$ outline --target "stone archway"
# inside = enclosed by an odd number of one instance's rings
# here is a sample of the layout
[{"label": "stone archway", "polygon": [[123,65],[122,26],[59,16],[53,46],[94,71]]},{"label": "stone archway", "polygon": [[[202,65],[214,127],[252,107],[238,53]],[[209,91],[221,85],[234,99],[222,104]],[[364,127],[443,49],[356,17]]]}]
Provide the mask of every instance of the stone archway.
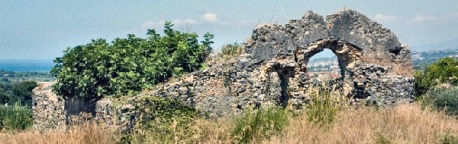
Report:
[{"label": "stone archway", "polygon": [[350,43],[344,41],[329,39],[322,39],[324,40],[319,40],[311,44],[306,48],[302,49],[298,49],[298,51],[296,55],[301,55],[297,57],[297,61],[301,67],[301,71],[303,72],[307,72],[307,68],[306,67],[308,63],[310,58],[318,53],[322,52],[325,49],[329,49],[337,56],[339,65],[341,72],[342,80],[344,80],[346,75],[346,67],[350,64],[360,59],[362,55],[362,49]]},{"label": "stone archway", "polygon": [[[265,90],[266,93],[275,93],[268,99],[276,103],[284,105],[285,102],[280,99],[287,99],[289,103],[300,105],[306,101],[307,97],[306,91],[313,86],[308,75],[307,65],[311,57],[325,49],[329,49],[337,56],[342,77],[341,91],[345,91],[342,95],[358,99],[369,99],[377,101],[381,103],[391,104],[404,99],[408,101],[412,100],[412,78],[407,75],[400,77],[397,74],[393,75],[393,66],[411,67],[410,56],[410,47],[401,44],[393,32],[385,28],[361,14],[352,10],[344,10],[334,14],[326,16],[326,20],[321,16],[312,12],[308,12],[300,19],[294,19],[283,25],[268,24],[259,26],[254,30],[251,38],[247,40],[244,53],[238,63],[240,69],[249,68],[253,79],[266,77],[261,73],[273,74],[276,78],[272,81],[266,80],[269,86],[279,87],[273,90]],[[280,74],[285,70],[292,71],[290,75]],[[264,72],[258,73],[255,69],[259,68]],[[368,61],[369,59],[379,60],[381,62]],[[403,86],[399,86],[398,82],[403,82]],[[257,84],[259,88],[263,87],[261,83]],[[275,85],[269,85],[272,83],[279,83]],[[394,91],[392,87],[397,87]],[[259,93],[264,93],[262,89]],[[286,96],[288,98],[278,98]]]},{"label": "stone archway", "polygon": [[[349,90],[345,93],[344,87],[350,87],[345,85],[351,84],[350,80],[346,80],[345,77],[349,77],[353,76],[347,71],[347,66],[351,65],[355,62],[361,59],[363,50],[360,48],[352,44],[342,40],[336,40],[330,38],[318,40],[303,48],[298,48],[294,53],[294,61],[291,61],[291,58],[285,57],[270,60],[263,65],[265,73],[267,74],[267,86],[266,93],[270,101],[278,105],[285,106],[292,100],[293,101],[300,99],[300,101],[306,101],[307,97],[305,93],[308,87],[306,86],[311,86],[311,79],[308,75],[307,65],[311,57],[321,52],[325,49],[329,49],[337,56],[342,78],[339,82],[340,87],[339,92],[343,95],[348,95]],[[257,77],[262,77],[261,75],[256,74]]]},{"label": "stone archway", "polygon": [[331,50],[337,57],[339,66],[341,71],[340,72],[342,77],[333,84],[339,88],[337,92],[344,96],[349,96],[349,95],[353,88],[351,87],[353,75],[351,71],[348,71],[347,67],[354,65],[355,62],[360,60],[363,54],[363,50],[357,46],[343,40],[335,40],[331,38],[321,39],[311,43],[307,46],[303,48],[298,48],[295,52],[295,62],[297,65],[294,73],[298,74],[290,78],[289,82],[287,86],[292,87],[296,92],[288,93],[290,97],[292,97],[290,102],[294,105],[300,105],[306,101],[307,94],[308,88],[313,87],[313,79],[308,76],[308,72],[307,67],[309,61],[311,57],[321,52],[325,49]]}]

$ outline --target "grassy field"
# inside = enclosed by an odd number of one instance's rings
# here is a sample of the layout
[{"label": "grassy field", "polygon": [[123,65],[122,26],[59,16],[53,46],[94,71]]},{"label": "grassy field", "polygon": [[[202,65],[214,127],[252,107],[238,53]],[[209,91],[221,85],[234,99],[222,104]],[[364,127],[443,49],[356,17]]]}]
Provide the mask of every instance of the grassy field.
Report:
[{"label": "grassy field", "polygon": [[[386,143],[458,143],[458,121],[456,117],[448,116],[443,112],[439,112],[424,108],[417,104],[408,104],[390,108],[386,108],[379,110],[369,107],[356,110],[342,110],[337,112],[334,121],[324,126],[323,125],[309,120],[307,114],[292,115],[288,114],[288,123],[282,130],[277,133],[271,133],[270,138],[255,134],[248,143],[349,143],[375,143],[379,144]],[[56,143],[64,144],[83,143],[115,143],[122,136],[113,129],[97,125],[86,124],[72,128],[65,132],[56,131],[40,132],[35,130],[31,130],[12,132],[5,132],[0,135],[0,143],[16,144],[27,143],[33,144]],[[175,137],[175,140],[169,143],[240,143],[239,139],[234,134],[234,129],[238,123],[235,119],[216,121],[198,119],[193,126],[193,136],[186,138]],[[142,141],[132,141],[135,143],[163,143],[154,139],[147,138]]]}]

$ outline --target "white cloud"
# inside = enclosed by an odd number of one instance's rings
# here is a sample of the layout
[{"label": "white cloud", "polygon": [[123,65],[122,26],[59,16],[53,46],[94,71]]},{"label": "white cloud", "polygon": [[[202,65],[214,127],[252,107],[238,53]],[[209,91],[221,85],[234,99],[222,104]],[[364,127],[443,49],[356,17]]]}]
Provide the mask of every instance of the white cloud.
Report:
[{"label": "white cloud", "polygon": [[214,13],[206,13],[202,15],[202,19],[207,22],[215,22],[219,19],[217,19],[217,15]]},{"label": "white cloud", "polygon": [[182,19],[177,19],[172,21],[172,24],[177,25],[185,25],[190,24],[192,25],[197,23],[197,21],[193,19],[187,18],[189,19],[180,20]]},{"label": "white cloud", "polygon": [[[170,22],[176,26],[187,25],[193,25],[198,23],[197,20],[192,19],[188,18],[189,19],[176,19]],[[153,21],[149,21],[144,23],[139,27],[143,29],[152,28],[163,27],[165,23],[165,22],[163,19],[162,21],[155,22]]]},{"label": "white cloud", "polygon": [[439,18],[434,16],[417,16],[412,20],[415,22],[419,22],[417,23],[422,22],[428,21],[440,19]]},{"label": "white cloud", "polygon": [[[250,20],[228,21],[224,21],[218,20],[217,15],[213,13],[206,13],[201,16],[201,18],[193,19],[194,18],[179,19],[171,20],[172,24],[174,24],[174,28],[181,30],[181,29],[185,31],[191,31],[193,27],[194,28],[200,29],[206,27],[214,27],[216,26],[222,28],[222,29],[227,28],[231,28],[238,27],[236,28],[245,27],[254,27],[258,24],[260,24],[259,20]],[[126,29],[126,33],[130,33],[138,35],[144,34],[148,29],[155,29],[160,32],[163,28],[166,21],[171,21],[169,20],[163,20],[157,21],[149,20],[151,21],[147,21],[142,24],[127,30]]]},{"label": "white cloud", "polygon": [[165,21],[153,22],[155,21],[149,21],[144,23],[140,26],[142,29],[149,28],[153,28],[159,26],[163,26],[165,23]]},{"label": "white cloud", "polygon": [[396,19],[396,17],[395,16],[391,16],[380,14],[376,14],[373,18],[375,21],[380,22],[388,22],[395,21]]}]

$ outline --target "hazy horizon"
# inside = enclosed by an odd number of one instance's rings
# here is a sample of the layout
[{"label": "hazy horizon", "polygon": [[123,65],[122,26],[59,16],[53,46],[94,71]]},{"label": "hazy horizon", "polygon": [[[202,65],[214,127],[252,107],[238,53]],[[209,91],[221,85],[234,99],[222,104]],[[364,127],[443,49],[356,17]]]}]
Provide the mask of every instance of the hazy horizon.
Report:
[{"label": "hazy horizon", "polygon": [[[403,44],[411,45],[412,51],[420,51],[444,48],[458,48],[458,32],[456,28],[458,24],[458,11],[456,7],[458,1],[446,0],[437,2],[424,0],[418,1],[397,1],[393,0],[383,1],[370,0],[340,1],[275,1],[271,0],[263,1],[244,1],[240,0],[230,1],[210,1],[196,0],[191,2],[173,1],[162,1],[158,2],[146,1],[90,1],[86,0],[78,1],[0,1],[0,26],[4,29],[0,29],[0,60],[52,60],[56,57],[62,56],[62,51],[66,48],[88,43],[92,39],[103,38],[110,41],[117,37],[125,38],[127,34],[134,34],[140,37],[145,37],[146,29],[155,29],[160,32],[163,28],[164,21],[172,21],[175,25],[175,29],[195,32],[201,36],[207,32],[215,34],[215,40],[214,48],[219,49],[222,45],[236,42],[241,43],[251,36],[252,31],[258,24],[269,23],[285,24],[291,19],[300,19],[305,12],[311,10],[323,16],[335,13],[343,8],[356,10],[394,32]],[[333,55],[324,53],[324,55]]]}]

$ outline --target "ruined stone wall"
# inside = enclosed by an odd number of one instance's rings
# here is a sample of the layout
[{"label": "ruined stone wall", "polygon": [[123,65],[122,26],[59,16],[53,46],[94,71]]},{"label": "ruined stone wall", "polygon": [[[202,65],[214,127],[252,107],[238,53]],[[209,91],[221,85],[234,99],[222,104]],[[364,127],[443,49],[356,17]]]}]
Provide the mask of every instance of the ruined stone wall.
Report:
[{"label": "ruined stone wall", "polygon": [[52,83],[40,83],[38,87],[33,90],[34,95],[32,96],[33,100],[32,104],[33,114],[33,119],[34,127],[38,129],[44,129],[48,128],[57,129],[65,129],[66,123],[65,113],[65,109],[63,101],[60,101],[58,96],[55,95],[52,91],[52,86],[51,88]]},{"label": "ruined stone wall", "polygon": [[[291,20],[288,24],[282,25],[269,24],[260,26],[253,30],[253,34],[244,45],[244,49],[241,55],[229,61],[223,62],[210,61],[206,70],[195,72],[155,86],[152,90],[143,92],[121,104],[115,102],[116,100],[108,98],[92,103],[85,103],[76,99],[63,101],[49,91],[45,93],[49,88],[36,88],[34,99],[34,124],[38,127],[59,127],[63,125],[79,121],[74,119],[92,119],[102,123],[119,126],[123,129],[129,129],[134,125],[137,118],[136,113],[140,108],[134,104],[142,97],[156,96],[179,99],[185,104],[206,113],[211,117],[220,117],[229,116],[240,113],[246,109],[277,105],[285,106],[290,105],[295,108],[299,109],[307,104],[309,98],[308,89],[315,86],[313,78],[308,76],[307,65],[310,57],[326,49],[330,49],[338,58],[343,77],[336,83],[341,89],[343,96],[378,105],[394,105],[401,102],[413,102],[413,77],[398,75],[392,71],[394,66],[411,67],[409,46],[402,46],[395,34],[363,15],[353,10],[344,10],[335,14],[327,16],[326,20],[321,16],[312,12],[307,12],[301,19]],[[365,59],[376,59],[381,63],[371,63]]]},{"label": "ruined stone wall", "polygon": [[105,98],[96,102],[88,102],[78,99],[63,99],[62,97],[55,95],[52,91],[52,83],[40,83],[38,87],[33,90],[34,95],[33,96],[33,124],[35,129],[42,130],[50,129],[65,130],[70,126],[76,124],[81,124],[90,121],[92,121],[109,126],[116,126],[126,130],[132,128],[133,119],[131,118],[134,112],[134,108],[128,104],[122,104],[118,105],[114,104],[112,98]]},{"label": "ruined stone wall", "polygon": [[[402,46],[395,34],[363,15],[353,10],[344,10],[335,14],[327,16],[325,21],[323,17],[312,12],[308,12],[300,19],[292,20],[286,25],[267,24],[257,27],[245,45],[244,54],[219,67],[215,66],[197,74],[191,74],[187,77],[194,77],[191,81],[177,81],[164,85],[166,91],[158,92],[151,92],[150,95],[171,96],[189,99],[194,99],[192,106],[199,107],[212,113],[216,111],[226,111],[226,113],[235,113],[250,107],[258,107],[266,105],[291,105],[298,107],[305,105],[308,99],[307,91],[311,86],[312,78],[307,75],[307,65],[309,58],[327,48],[334,52],[338,58],[343,77],[340,84],[345,91],[344,96],[351,97],[362,100],[370,100],[380,105],[393,105],[401,101],[406,102],[413,102],[413,78],[405,75],[397,75],[394,71],[393,67],[401,65],[406,69],[411,68],[410,55],[410,47]],[[189,84],[193,87],[188,89],[189,93],[179,93],[178,89]],[[370,63],[365,59],[377,59],[380,63]],[[207,88],[215,86],[215,83],[223,83],[224,87],[219,86],[212,89]]]}]

